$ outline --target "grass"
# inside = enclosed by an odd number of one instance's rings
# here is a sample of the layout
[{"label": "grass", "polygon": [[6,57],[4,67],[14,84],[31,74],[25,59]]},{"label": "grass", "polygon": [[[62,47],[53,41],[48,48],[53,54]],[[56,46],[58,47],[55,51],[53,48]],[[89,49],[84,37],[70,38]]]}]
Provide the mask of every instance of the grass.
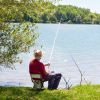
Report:
[{"label": "grass", "polygon": [[47,89],[42,91],[38,91],[31,89],[33,88],[27,87],[0,87],[0,100],[100,100],[100,85],[85,85],[81,86],[76,86],[69,90],[47,90]]}]

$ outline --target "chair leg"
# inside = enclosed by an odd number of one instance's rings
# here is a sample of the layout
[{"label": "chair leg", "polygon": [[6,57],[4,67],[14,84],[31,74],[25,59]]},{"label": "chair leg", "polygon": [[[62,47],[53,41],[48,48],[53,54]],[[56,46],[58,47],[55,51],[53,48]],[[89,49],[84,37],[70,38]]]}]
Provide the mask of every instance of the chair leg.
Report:
[{"label": "chair leg", "polygon": [[36,89],[42,89],[43,87],[43,82],[39,80],[36,80],[32,83],[34,84],[33,88]]}]

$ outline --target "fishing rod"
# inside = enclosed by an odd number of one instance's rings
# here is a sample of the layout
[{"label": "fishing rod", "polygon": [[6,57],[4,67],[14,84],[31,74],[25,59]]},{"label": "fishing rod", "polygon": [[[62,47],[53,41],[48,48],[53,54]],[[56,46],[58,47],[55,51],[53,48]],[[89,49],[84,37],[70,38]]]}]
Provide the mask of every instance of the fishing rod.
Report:
[{"label": "fishing rod", "polygon": [[[62,16],[64,15],[61,15],[59,23],[56,31],[54,39],[53,44],[50,55],[49,59],[48,63],[49,62],[50,65],[51,63],[51,61],[53,53],[55,46],[58,35],[60,29],[60,25],[62,20]],[[50,72],[50,67],[48,65],[48,72]]]},{"label": "fishing rod", "polygon": [[60,28],[60,26],[62,19],[63,14],[60,19],[60,21],[57,28],[55,35],[55,37],[53,43],[53,44],[50,55],[49,62],[50,64],[52,57],[53,53],[55,46],[55,45],[58,35]]}]

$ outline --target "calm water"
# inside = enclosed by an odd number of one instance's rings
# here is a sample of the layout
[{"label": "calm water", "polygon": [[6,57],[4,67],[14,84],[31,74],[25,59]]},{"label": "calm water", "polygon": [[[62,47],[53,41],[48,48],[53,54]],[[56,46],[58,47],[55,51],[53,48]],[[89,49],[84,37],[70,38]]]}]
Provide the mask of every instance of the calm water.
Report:
[{"label": "calm water", "polygon": [[[72,55],[83,73],[84,73],[85,80],[88,82],[90,82],[93,84],[100,84],[100,26],[96,25],[75,25],[61,24],[60,27],[57,39],[55,45],[54,51],[52,56],[50,70],[54,70],[56,72],[61,72],[66,79],[67,80],[71,79],[70,80],[70,84],[76,85],[74,84],[79,84],[80,80],[80,74],[75,64],[71,58],[71,54]],[[22,54],[19,56],[23,59],[23,63],[21,64],[15,64],[16,70],[2,69],[4,71],[0,72],[0,85],[4,85],[25,86],[32,86],[32,85],[29,74],[28,73],[28,65],[29,61],[32,56],[33,52],[33,48],[29,51],[31,52],[26,54]],[[35,47],[36,49],[41,47],[42,45],[42,49],[44,52],[44,56],[42,60],[44,62],[48,62],[53,43],[55,36],[55,34],[57,30],[58,24],[38,24],[38,32],[41,33],[39,38]],[[62,78],[60,85],[60,87],[65,87],[65,83]],[[85,81],[82,82],[85,83]]]}]

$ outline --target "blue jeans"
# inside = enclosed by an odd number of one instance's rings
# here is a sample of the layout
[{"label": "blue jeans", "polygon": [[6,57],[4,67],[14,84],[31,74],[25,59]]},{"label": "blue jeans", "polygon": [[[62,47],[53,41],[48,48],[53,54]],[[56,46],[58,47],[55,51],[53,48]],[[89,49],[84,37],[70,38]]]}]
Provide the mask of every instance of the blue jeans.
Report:
[{"label": "blue jeans", "polygon": [[48,81],[48,89],[57,89],[62,75],[61,73],[56,73],[54,74],[49,74],[45,77],[44,81]]}]

